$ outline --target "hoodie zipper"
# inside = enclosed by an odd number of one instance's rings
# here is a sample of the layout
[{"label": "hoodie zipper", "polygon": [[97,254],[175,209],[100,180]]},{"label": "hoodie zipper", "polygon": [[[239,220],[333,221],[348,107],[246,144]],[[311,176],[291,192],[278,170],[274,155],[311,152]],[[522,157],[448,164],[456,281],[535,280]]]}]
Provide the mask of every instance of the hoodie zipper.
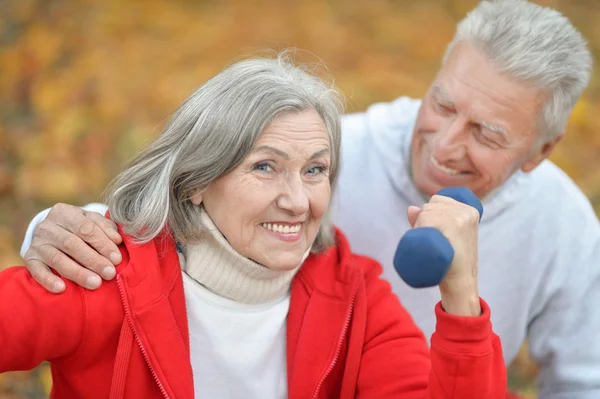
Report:
[{"label": "hoodie zipper", "polygon": [[349,325],[354,305],[358,283],[358,281],[355,286],[351,300],[349,309],[347,313],[346,318],[343,329],[342,328],[342,333],[338,342],[336,350],[335,355],[330,365],[321,378],[317,386],[314,394],[312,399],[317,399],[320,389],[324,381],[332,371],[339,357],[343,340],[346,335]]},{"label": "hoodie zipper", "polygon": [[144,347],[135,328],[132,320],[130,314],[130,310],[126,299],[125,290],[122,281],[121,275],[117,275],[117,282],[121,298],[125,311],[125,315],[129,325],[133,332],[133,334],[137,343],[150,370],[152,375],[160,390],[162,394],[165,399],[169,399],[169,396],[164,387],[160,381],[155,371],[150,362],[147,352]]}]

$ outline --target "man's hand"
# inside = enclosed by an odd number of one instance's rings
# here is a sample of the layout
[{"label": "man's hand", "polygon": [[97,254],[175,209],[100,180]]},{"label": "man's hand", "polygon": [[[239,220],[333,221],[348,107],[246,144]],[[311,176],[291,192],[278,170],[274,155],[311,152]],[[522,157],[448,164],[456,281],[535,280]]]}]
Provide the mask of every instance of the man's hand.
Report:
[{"label": "man's hand", "polygon": [[480,216],[477,210],[472,207],[445,196],[434,195],[422,208],[411,206],[408,210],[408,220],[413,227],[433,227],[438,229],[448,240],[454,249],[454,257],[447,275],[439,286],[442,299],[442,305],[447,312],[467,316],[478,316],[481,312],[479,300],[477,276],[478,268],[478,227]]},{"label": "man's hand", "polygon": [[97,289],[101,283],[100,275],[107,280],[114,278],[116,272],[114,266],[119,264],[122,259],[117,246],[123,240],[118,233],[116,224],[112,221],[95,212],[87,212],[77,207],[65,204],[57,204],[51,208],[47,217],[35,229],[30,248],[24,255],[26,265],[33,278],[47,290],[54,293],[59,293],[65,290],[65,283],[49,269],[54,270],[63,277],[89,289]]}]

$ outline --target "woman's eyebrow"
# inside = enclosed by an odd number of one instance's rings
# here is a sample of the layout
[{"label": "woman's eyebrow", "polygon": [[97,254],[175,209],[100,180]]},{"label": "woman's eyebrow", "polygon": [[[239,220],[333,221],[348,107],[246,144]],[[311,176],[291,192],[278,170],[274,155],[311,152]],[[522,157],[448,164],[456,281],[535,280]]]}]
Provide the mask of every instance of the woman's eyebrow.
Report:
[{"label": "woman's eyebrow", "polygon": [[329,155],[330,153],[330,152],[329,148],[324,148],[318,151],[317,151],[311,155],[310,159],[314,159],[325,155]]},{"label": "woman's eyebrow", "polygon": [[291,159],[290,158],[289,155],[285,152],[273,147],[265,145],[262,145],[257,147],[252,151],[255,152],[266,152],[273,153],[287,160]]},{"label": "woman's eyebrow", "polygon": [[[252,152],[267,152],[275,154],[287,160],[291,157],[285,152],[273,147],[266,145],[262,145],[255,148]],[[310,159],[314,159],[324,155],[328,155],[330,152],[329,148],[324,148],[318,151],[317,151],[310,156]]]}]

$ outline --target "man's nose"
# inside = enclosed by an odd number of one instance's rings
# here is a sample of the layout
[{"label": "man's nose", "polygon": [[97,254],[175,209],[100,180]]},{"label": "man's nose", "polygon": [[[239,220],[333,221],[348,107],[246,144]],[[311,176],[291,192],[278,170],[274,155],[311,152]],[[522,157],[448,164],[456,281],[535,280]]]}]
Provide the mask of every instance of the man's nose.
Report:
[{"label": "man's nose", "polygon": [[436,159],[441,162],[445,161],[458,160],[465,156],[466,152],[466,146],[468,138],[468,132],[469,122],[463,118],[459,116],[451,120],[439,130],[434,141],[434,146]]}]

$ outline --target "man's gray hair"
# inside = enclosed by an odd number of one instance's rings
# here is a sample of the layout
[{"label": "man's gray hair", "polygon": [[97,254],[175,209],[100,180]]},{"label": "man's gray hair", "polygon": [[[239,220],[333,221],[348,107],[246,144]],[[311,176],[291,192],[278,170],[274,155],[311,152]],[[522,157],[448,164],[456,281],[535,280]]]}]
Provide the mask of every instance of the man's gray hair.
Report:
[{"label": "man's gray hair", "polygon": [[555,10],[522,0],[483,1],[475,8],[458,24],[456,34],[446,50],[444,63],[456,44],[464,41],[482,50],[496,64],[500,71],[537,87],[547,96],[538,123],[538,146],[564,134],[569,117],[578,99],[589,82],[592,68],[592,57],[584,39],[567,18]]},{"label": "man's gray hair", "polygon": [[[331,148],[330,181],[333,193],[338,172],[341,134],[341,115],[344,110],[344,98],[331,81],[318,78],[307,65],[295,65],[291,60],[290,51],[284,51],[273,57],[257,57],[240,61],[226,68],[197,89],[176,111],[160,136],[137,155],[112,183],[107,192],[107,202],[112,218],[140,243],[148,242],[167,228],[177,241],[184,243],[201,239],[203,234],[199,210],[190,200],[194,194],[239,165],[250,152],[264,129],[277,116],[284,113],[315,109],[321,117],[328,132]],[[313,252],[319,252],[334,244],[334,235],[328,211],[313,245]]]}]

